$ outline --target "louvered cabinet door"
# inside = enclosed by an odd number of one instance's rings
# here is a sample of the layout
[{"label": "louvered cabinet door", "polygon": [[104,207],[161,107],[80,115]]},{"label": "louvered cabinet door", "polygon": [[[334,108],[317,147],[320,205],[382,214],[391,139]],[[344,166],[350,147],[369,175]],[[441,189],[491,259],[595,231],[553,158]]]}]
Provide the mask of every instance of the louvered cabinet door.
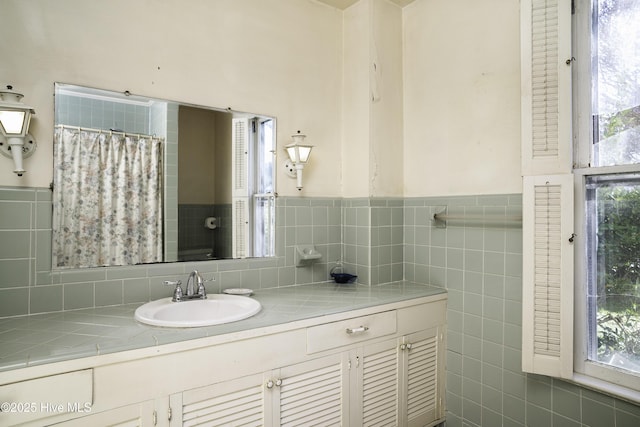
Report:
[{"label": "louvered cabinet door", "polygon": [[373,426],[385,427],[399,425],[398,415],[399,378],[399,348],[397,338],[379,343],[365,346],[362,350],[362,361],[357,361],[360,356],[356,356],[356,364],[361,364],[360,392],[362,393],[359,418],[364,426]]},{"label": "louvered cabinet door", "polygon": [[333,355],[282,368],[276,371],[277,377],[273,379],[275,385],[273,389],[275,402],[274,407],[274,418],[277,425],[294,427],[307,426],[340,426],[347,425],[348,391],[348,381],[342,354]]},{"label": "louvered cabinet door", "polygon": [[264,420],[270,418],[268,407],[265,403],[265,391],[262,374],[257,374],[186,391],[180,394],[182,399],[181,404],[175,404],[172,395],[172,425],[191,426],[260,426],[271,425]]},{"label": "louvered cabinet door", "polygon": [[401,424],[411,426],[423,426],[430,425],[442,417],[442,405],[441,401],[443,374],[443,332],[440,327],[427,330],[408,335],[404,339],[402,355],[403,373],[403,408],[402,413],[407,419]]}]

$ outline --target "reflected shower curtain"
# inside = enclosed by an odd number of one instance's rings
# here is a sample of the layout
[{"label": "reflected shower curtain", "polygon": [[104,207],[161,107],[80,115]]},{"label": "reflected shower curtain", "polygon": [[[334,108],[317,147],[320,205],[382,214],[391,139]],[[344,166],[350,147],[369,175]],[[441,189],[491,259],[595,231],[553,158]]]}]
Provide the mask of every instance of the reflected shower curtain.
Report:
[{"label": "reflected shower curtain", "polygon": [[144,135],[133,135],[67,127],[56,126],[54,138],[54,170],[53,265],[59,267],[81,267],[127,265],[162,261],[163,248],[162,233],[163,226],[162,201],[163,139]]}]

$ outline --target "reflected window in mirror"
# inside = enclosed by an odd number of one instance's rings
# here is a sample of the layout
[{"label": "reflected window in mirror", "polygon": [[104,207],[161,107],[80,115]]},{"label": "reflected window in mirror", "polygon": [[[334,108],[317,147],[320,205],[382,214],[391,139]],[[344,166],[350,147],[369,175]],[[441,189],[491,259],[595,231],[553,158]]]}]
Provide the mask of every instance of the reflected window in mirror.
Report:
[{"label": "reflected window in mirror", "polygon": [[[53,257],[55,267],[82,267],[271,256],[275,256],[275,167],[275,118],[206,107],[57,83],[55,89],[54,194]],[[105,145],[107,139],[115,136],[125,147],[119,152]],[[124,202],[124,207],[141,211],[143,217],[136,223],[133,213],[118,205],[112,205],[112,199]],[[93,167],[80,179],[74,163],[83,165],[81,171]],[[71,192],[66,185],[73,182],[80,193]],[[136,167],[132,159],[148,162]],[[94,207],[93,211],[86,210],[85,202]],[[110,167],[104,158],[114,162]],[[146,204],[155,200],[155,206]]]},{"label": "reflected window in mirror", "polygon": [[255,171],[254,178],[255,183],[254,196],[254,243],[254,252],[256,256],[263,257],[275,256],[275,197],[275,183],[274,179],[275,171],[275,124],[273,119],[260,118],[255,121],[258,131],[256,142],[256,159],[254,167],[249,170]]}]

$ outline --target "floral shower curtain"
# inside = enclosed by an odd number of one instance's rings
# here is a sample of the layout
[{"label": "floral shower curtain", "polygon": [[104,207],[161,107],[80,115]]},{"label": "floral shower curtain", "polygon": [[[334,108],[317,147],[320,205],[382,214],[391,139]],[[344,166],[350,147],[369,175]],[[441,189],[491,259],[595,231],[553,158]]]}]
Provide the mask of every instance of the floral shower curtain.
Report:
[{"label": "floral shower curtain", "polygon": [[162,200],[163,140],[152,136],[126,134],[80,128],[56,126],[54,138],[54,173],[53,266],[78,268],[82,267],[124,265],[159,262],[163,260],[163,211]]}]

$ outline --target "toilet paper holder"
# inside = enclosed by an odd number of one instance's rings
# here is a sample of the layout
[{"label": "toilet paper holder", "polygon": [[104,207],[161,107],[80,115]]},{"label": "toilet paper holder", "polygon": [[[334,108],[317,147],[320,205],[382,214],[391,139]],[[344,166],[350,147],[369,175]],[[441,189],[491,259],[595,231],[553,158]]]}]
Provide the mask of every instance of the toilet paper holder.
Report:
[{"label": "toilet paper holder", "polygon": [[214,217],[206,217],[204,221],[204,227],[208,229],[213,229],[217,228],[218,224],[218,218]]}]

